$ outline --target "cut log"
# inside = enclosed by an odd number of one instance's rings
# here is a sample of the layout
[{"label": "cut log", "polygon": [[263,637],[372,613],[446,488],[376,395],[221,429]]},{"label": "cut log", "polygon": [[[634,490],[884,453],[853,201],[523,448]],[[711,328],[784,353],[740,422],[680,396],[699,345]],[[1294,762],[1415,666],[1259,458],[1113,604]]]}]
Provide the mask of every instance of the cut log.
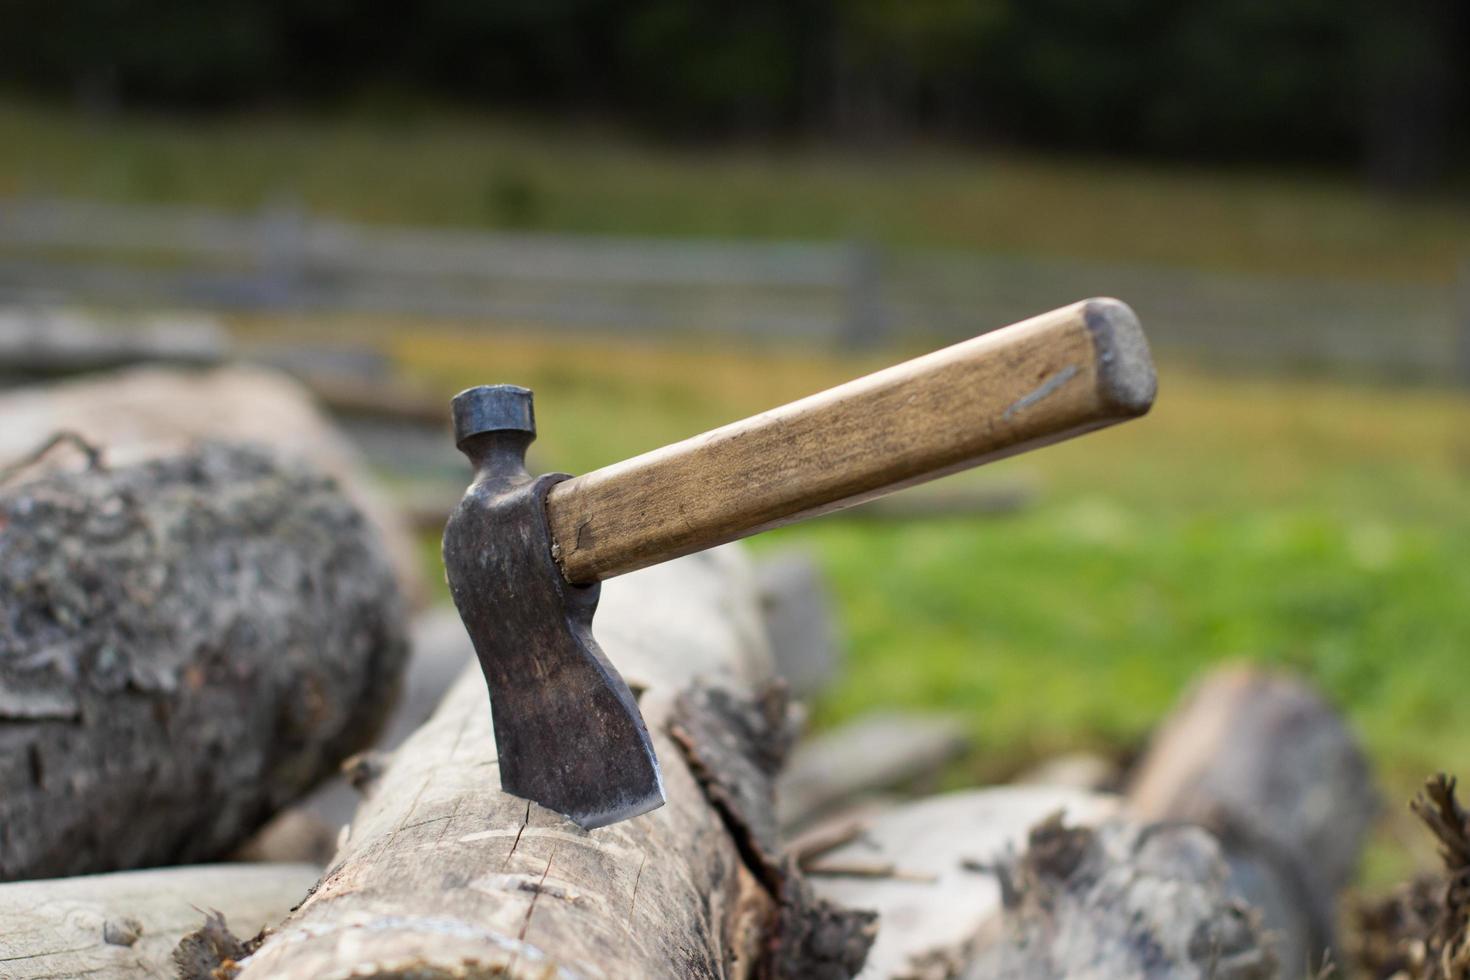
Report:
[{"label": "cut log", "polygon": [[[862,977],[938,980],[954,976],[968,962],[982,927],[1000,913],[1002,893],[994,866],[1025,846],[1029,828],[1052,814],[1063,811],[1071,823],[1092,824],[1117,812],[1117,798],[1075,790],[1044,787],[1000,787],[949,793],[905,804],[871,818],[860,834],[808,863],[810,878],[817,894],[841,905],[878,910],[879,933],[863,971]],[[847,871],[863,865],[891,869],[890,875],[856,876]]]},{"label": "cut log", "polygon": [[[116,466],[177,453],[199,439],[262,444],[331,475],[373,523],[384,540],[404,594],[416,605],[427,595],[418,545],[406,524],[363,465],[356,450],[316,406],[308,390],[289,377],[266,369],[237,366],[197,372],[152,367],[131,369],[53,384],[21,388],[0,395],[0,468],[25,458],[56,432],[74,432],[103,450],[107,463]],[[42,460],[41,470],[73,467],[76,460],[58,452]]]},{"label": "cut log", "polygon": [[1114,761],[1098,754],[1086,752],[1074,752],[1048,758],[1017,775],[1012,781],[1018,784],[1052,786],[1060,786],[1097,791],[1115,791],[1119,788],[1120,768]]},{"label": "cut log", "polygon": [[0,628],[0,879],[58,876],[209,859],[223,853],[369,741],[392,701],[406,649],[406,624],[389,562],[371,525],[326,475],[255,448],[206,444],[193,451],[111,470],[95,468],[0,487],[0,594],[6,597]]},{"label": "cut log", "polygon": [[1378,799],[1365,755],[1339,714],[1314,690],[1300,679],[1257,668],[1234,666],[1215,671],[1198,685],[1157,732],[1138,767],[1129,794],[1129,810],[1145,820],[1194,822],[1212,831],[1223,844],[1236,890],[1264,912],[1284,978],[1313,972],[1335,942],[1335,921],[1340,893],[1352,881],[1367,834],[1378,811]]},{"label": "cut log", "polygon": [[485,684],[475,669],[461,678],[432,719],[400,748],[372,785],[334,861],[312,895],[244,965],[241,978],[298,978],[387,973],[406,976],[738,977],[764,970],[770,975],[840,977],[855,970],[871,938],[869,917],[835,911],[811,896],[799,875],[778,857],[770,797],[773,772],[789,733],[782,699],[764,687],[771,674],[753,583],[740,553],[721,548],[607,582],[595,626],[601,644],[636,691],[661,761],[668,804],[650,814],[588,832],[557,814],[501,792]]},{"label": "cut log", "polygon": [[796,697],[807,698],[817,694],[829,686],[839,670],[843,656],[831,602],[822,571],[811,553],[798,549],[788,549],[765,558],[755,566],[769,642],[778,672]]},{"label": "cut log", "polygon": [[247,937],[281,918],[302,899],[320,872],[314,865],[205,865],[0,884],[0,975],[10,980],[95,976],[122,979],[174,977],[171,955],[182,937],[198,926],[201,909],[217,910],[233,930]]},{"label": "cut log", "polygon": [[115,318],[106,322],[76,310],[39,307],[0,309],[0,382],[21,381],[117,368],[147,362],[193,365],[218,364],[229,355],[230,337],[218,321],[208,317],[173,315]]},{"label": "cut log", "polygon": [[1220,849],[1208,832],[1190,825],[1148,825],[1116,819],[1093,828],[1067,826],[1059,815],[1033,828],[1025,855],[998,865],[1004,912],[979,939],[977,953],[962,975],[968,980],[1019,978],[1026,980],[1111,980],[1124,977],[1176,978],[1180,980],[1271,980],[1277,967],[1256,912],[1232,893]]},{"label": "cut log", "polygon": [[957,718],[901,713],[880,713],[866,716],[802,742],[797,746],[778,783],[777,808],[780,825],[789,832],[799,829],[815,819],[859,803],[866,797],[938,775],[945,765],[963,753],[968,744],[965,727]]}]

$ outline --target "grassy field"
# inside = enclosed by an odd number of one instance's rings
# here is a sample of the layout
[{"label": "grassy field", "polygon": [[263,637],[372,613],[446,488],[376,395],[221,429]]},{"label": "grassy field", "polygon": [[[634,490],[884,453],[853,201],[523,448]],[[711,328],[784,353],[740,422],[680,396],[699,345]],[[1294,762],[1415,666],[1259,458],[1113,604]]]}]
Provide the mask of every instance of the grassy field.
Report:
[{"label": "grassy field", "polygon": [[1414,199],[1374,196],[1349,175],[1228,172],[927,148],[841,153],[821,147],[684,150],[649,145],[584,127],[551,128],[489,123],[435,112],[403,112],[393,117],[257,117],[208,122],[135,117],[87,117],[0,101],[0,194],[60,194],[128,201],[189,202],[248,210],[281,193],[292,195],[315,211],[372,221],[630,234],[869,239],[887,244],[972,248],[996,253],[1129,261],[1271,273],[1447,282],[1470,251],[1470,200],[1453,193]]},{"label": "grassy field", "polygon": [[[1042,489],[1038,503],[1014,515],[879,524],[830,518],[758,538],[757,548],[813,548],[834,582],[852,660],[839,685],[816,706],[821,724],[882,707],[944,708],[967,719],[977,741],[966,779],[999,779],[1049,752],[1086,747],[1124,753],[1135,747],[1192,678],[1212,663],[1239,658],[1296,668],[1314,678],[1345,710],[1366,740],[1396,811],[1424,774],[1470,759],[1470,725],[1461,702],[1470,624],[1470,399],[1458,394],[1403,389],[1221,379],[1165,368],[1156,409],[1144,420],[953,479],[989,481],[1025,478]],[[575,348],[552,347],[527,334],[474,339],[421,332],[398,340],[395,354],[413,373],[446,391],[490,376],[517,379],[538,391],[540,465],[580,472],[832,384],[871,366],[866,362],[588,343]]]}]

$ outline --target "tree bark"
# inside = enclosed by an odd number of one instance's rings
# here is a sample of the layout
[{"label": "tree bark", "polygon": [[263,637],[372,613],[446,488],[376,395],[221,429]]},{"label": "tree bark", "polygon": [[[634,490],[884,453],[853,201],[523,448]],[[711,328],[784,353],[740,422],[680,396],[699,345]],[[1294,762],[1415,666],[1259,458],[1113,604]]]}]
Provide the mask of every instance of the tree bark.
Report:
[{"label": "tree bark", "polygon": [[1025,980],[1110,980],[1122,977],[1176,978],[1180,980],[1271,980],[1278,970],[1257,913],[1232,893],[1220,849],[1212,836],[1198,827],[1111,820],[1095,828],[1067,826],[1059,815],[1033,827],[1025,855],[997,866],[1004,911],[978,939],[978,951],[962,975],[967,980],[1018,978]]},{"label": "tree bark", "polygon": [[467,977],[726,977],[758,974],[844,977],[855,970],[872,937],[870,917],[843,913],[813,899],[800,877],[778,857],[771,794],[772,777],[789,734],[784,699],[767,686],[771,673],[753,586],[740,553],[722,549],[641,571],[606,584],[596,626],[599,641],[638,695],[660,759],[668,803],[651,814],[588,832],[555,813],[501,792],[484,683],[475,669],[463,675],[433,718],[398,750],[369,791],[331,867],[305,904],[244,965],[241,978],[301,978],[356,973]]},{"label": "tree bark", "polygon": [[208,859],[223,853],[368,741],[392,700],[406,649],[406,627],[390,565],[376,533],[330,479],[302,465],[283,462],[263,450],[207,443],[192,451],[112,470],[96,467],[0,488],[0,810],[0,879],[57,876]]},{"label": "tree bark", "polygon": [[200,909],[217,909],[233,930],[248,936],[283,917],[306,893],[320,872],[315,866],[299,864],[207,865],[0,884],[0,975],[12,980],[92,976],[120,979],[175,977],[171,956],[180,939],[198,926]]},{"label": "tree bark", "polygon": [[942,980],[955,976],[971,958],[982,928],[1002,911],[1002,892],[996,866],[1025,846],[1029,828],[1056,812],[1065,812],[1069,823],[1091,825],[1117,813],[1117,797],[1064,788],[1003,786],[946,793],[903,804],[861,821],[861,829],[851,840],[805,862],[816,893],[841,905],[878,910],[880,931],[867,960],[864,976],[910,980]]},{"label": "tree bark", "polygon": [[[103,449],[110,465],[121,465],[178,454],[199,440],[223,440],[267,446],[285,458],[300,460],[338,480],[343,491],[376,527],[393,562],[400,588],[414,605],[427,596],[418,544],[401,516],[368,471],[355,447],[317,406],[309,389],[284,374],[258,367],[232,366],[197,372],[154,366],[129,369],[7,391],[0,395],[0,465],[12,464],[58,430],[76,433]],[[30,472],[69,461],[59,452]]]}]

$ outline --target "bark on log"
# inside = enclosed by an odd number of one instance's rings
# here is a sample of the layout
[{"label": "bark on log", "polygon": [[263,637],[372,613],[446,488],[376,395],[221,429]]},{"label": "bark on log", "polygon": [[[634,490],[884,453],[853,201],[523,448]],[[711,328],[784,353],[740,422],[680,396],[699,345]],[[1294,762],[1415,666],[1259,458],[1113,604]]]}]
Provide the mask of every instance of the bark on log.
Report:
[{"label": "bark on log", "polygon": [[1235,889],[1264,912],[1284,978],[1311,972],[1334,943],[1338,895],[1352,881],[1365,839],[1379,807],[1366,757],[1340,715],[1309,685],[1293,677],[1256,668],[1233,666],[1216,671],[1201,682],[1159,730],[1138,769],[1129,793],[1129,811],[1146,820],[1193,822],[1210,830],[1223,844]]},{"label": "bark on log", "polygon": [[181,938],[198,926],[200,909],[218,910],[233,930],[247,936],[283,917],[305,895],[320,871],[310,864],[206,865],[0,884],[0,977],[17,980],[95,976],[127,980],[131,978],[173,978],[176,972],[170,957]]},{"label": "bark on log", "polygon": [[1112,980],[1123,977],[1174,978],[1178,980],[1271,980],[1277,968],[1256,912],[1232,894],[1219,847],[1207,831],[1187,825],[1147,825],[1116,819],[1095,829],[1070,827],[1055,817],[1033,828],[1025,855],[1000,867],[1004,912],[979,943],[980,950],[962,976],[969,980],[1020,978],[1027,980]]},{"label": "bark on log", "polygon": [[[942,980],[956,975],[970,959],[982,926],[1000,913],[1002,894],[994,865],[1024,847],[1030,827],[1054,813],[1064,812],[1069,822],[1090,825],[1116,813],[1118,798],[1076,790],[1045,787],[999,787],[948,793],[901,805],[871,818],[857,837],[809,862],[809,876],[817,894],[844,906],[877,910],[879,931],[861,977],[909,980]],[[864,867],[890,873],[857,874]]]},{"label": "bark on log", "polygon": [[206,444],[194,451],[113,470],[92,469],[0,488],[0,731],[0,880],[66,875],[208,859],[223,853],[368,741],[392,699],[406,650],[406,628],[391,569],[375,531],[328,477],[258,449]]},{"label": "bark on log", "polygon": [[[288,457],[299,459],[337,479],[356,505],[369,517],[383,538],[405,595],[416,605],[427,595],[419,548],[406,524],[363,465],[356,450],[314,403],[311,394],[297,381],[267,369],[237,366],[204,371],[144,367],[0,393],[0,467],[30,453],[56,431],[73,431],[104,450],[106,461],[116,466],[179,453],[199,439],[261,444]],[[43,460],[43,469],[73,463],[61,453]]]},{"label": "bark on log", "polygon": [[777,855],[770,780],[788,732],[783,699],[763,690],[770,673],[753,586],[740,553],[721,548],[607,582],[596,624],[598,639],[639,695],[663,768],[668,804],[650,814],[589,832],[547,810],[500,792],[485,685],[475,670],[462,677],[433,718],[397,751],[360,809],[335,861],[306,903],[245,963],[241,978],[298,978],[352,974],[475,977],[731,977],[757,973],[835,978],[852,972],[870,940],[868,917],[841,913],[816,901]]}]

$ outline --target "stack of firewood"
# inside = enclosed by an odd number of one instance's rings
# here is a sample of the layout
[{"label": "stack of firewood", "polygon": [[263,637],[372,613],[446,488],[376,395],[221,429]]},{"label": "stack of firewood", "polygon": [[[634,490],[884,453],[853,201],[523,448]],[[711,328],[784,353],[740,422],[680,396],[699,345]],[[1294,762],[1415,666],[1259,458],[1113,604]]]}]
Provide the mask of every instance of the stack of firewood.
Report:
[{"label": "stack of firewood", "polygon": [[[486,691],[457,622],[435,611],[411,626],[416,574],[403,528],[307,398],[280,377],[225,368],[197,376],[153,373],[13,392],[0,398],[0,596],[0,976],[291,976],[848,977],[1301,976],[1334,947],[1337,896],[1352,874],[1375,804],[1362,754],[1334,711],[1296,679],[1239,668],[1206,679],[1166,723],[1132,773],[1075,760],[1012,786],[933,794],[934,776],[963,746],[963,724],[883,715],[805,741],[783,671],[810,695],[829,668],[797,670],[796,635],[833,661],[818,590],[801,569],[755,572],[741,550],[728,547],[607,582],[597,622],[600,641],[637,693],[663,766],[668,805],[643,817],[591,831],[500,790]],[[813,605],[792,611],[791,595],[808,591]]]}]

